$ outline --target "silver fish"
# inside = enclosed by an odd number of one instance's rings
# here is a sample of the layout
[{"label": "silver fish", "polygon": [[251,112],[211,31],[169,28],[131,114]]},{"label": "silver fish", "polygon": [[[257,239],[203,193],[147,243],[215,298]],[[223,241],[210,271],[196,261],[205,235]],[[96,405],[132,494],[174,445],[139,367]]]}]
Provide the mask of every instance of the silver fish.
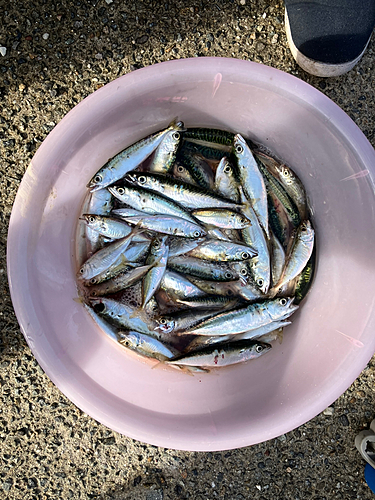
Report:
[{"label": "silver fish", "polygon": [[278,332],[278,330],[292,323],[289,321],[275,321],[264,326],[244,333],[235,335],[209,336],[195,336],[191,342],[186,347],[182,353],[185,354],[201,349],[206,346],[216,344],[222,342],[231,342],[241,340],[260,340],[263,342],[269,342],[272,340],[266,340],[267,338],[273,340],[280,337],[277,333],[271,337],[269,333],[274,331]]},{"label": "silver fish", "polygon": [[277,178],[296,205],[300,214],[301,220],[305,220],[307,217],[307,198],[305,189],[300,179],[291,168],[284,164],[277,161],[261,152],[256,152],[271,173]]},{"label": "silver fish", "polygon": [[233,311],[222,312],[209,319],[202,322],[189,331],[182,332],[183,334],[206,335],[212,336],[215,335],[232,335],[245,332],[265,325],[271,322],[282,318],[286,319],[286,315],[290,315],[299,307],[292,305],[293,298],[278,298],[280,299],[268,300],[251,304],[249,306],[240,308]]},{"label": "silver fish", "polygon": [[173,364],[204,367],[219,367],[232,365],[254,359],[268,352],[272,347],[271,345],[257,341],[253,341],[243,340],[245,341],[240,341],[206,347],[199,351],[185,355],[183,354],[173,359],[166,362],[168,364]]},{"label": "silver fish", "polygon": [[176,157],[176,155],[181,139],[181,133],[177,130],[171,130],[166,134],[157,148],[155,152],[152,160],[148,169],[152,172],[164,173],[168,173],[170,170]]},{"label": "silver fish", "polygon": [[243,244],[220,240],[208,240],[203,242],[194,249],[189,252],[189,256],[208,260],[225,262],[226,261],[238,261],[247,260],[256,256],[257,252],[250,246]]},{"label": "silver fish", "polygon": [[143,188],[152,190],[161,194],[189,209],[212,208],[235,208],[238,206],[233,202],[221,197],[210,191],[199,187],[196,187],[178,180],[167,177],[163,175],[144,172],[133,172],[125,175],[125,180],[131,184],[136,185]]},{"label": "silver fish", "polygon": [[310,221],[303,221],[297,231],[292,249],[279,282],[275,286],[275,288],[280,288],[284,285],[298,276],[302,272],[311,256],[314,247],[315,233]]},{"label": "silver fish", "polygon": [[217,168],[215,178],[215,188],[219,195],[231,200],[236,203],[240,203],[240,198],[238,190],[238,180],[237,180],[234,172],[234,168],[226,157],[223,157],[220,162]]},{"label": "silver fish", "polygon": [[151,265],[152,267],[147,273],[143,281],[142,292],[142,304],[141,306],[143,309],[159,287],[166,270],[166,264],[167,264],[169,248],[166,244],[166,237],[160,238],[158,237],[152,241],[150,253],[146,261],[146,265]]},{"label": "silver fish", "polygon": [[206,235],[206,231],[199,225],[182,218],[168,215],[146,215],[144,214],[140,216],[123,217],[129,224],[136,225],[141,228],[159,233],[176,236],[195,239],[200,238]]},{"label": "silver fish", "polygon": [[177,273],[167,269],[164,275],[160,284],[160,288],[173,300],[180,299],[184,299],[190,297],[197,297],[205,295],[205,292],[198,288],[181,274]]},{"label": "silver fish", "polygon": [[212,262],[197,258],[188,256],[181,256],[183,255],[169,259],[168,264],[169,268],[175,271],[198,277],[198,278],[207,279],[213,281],[232,281],[238,279],[239,275],[226,263],[222,262]]},{"label": "silver fish", "polygon": [[94,254],[82,265],[77,274],[80,279],[88,280],[96,276],[114,265],[125,251],[131,242],[134,236],[140,231],[136,227],[129,235],[114,242],[99,250]]},{"label": "silver fish", "polygon": [[143,356],[156,359],[160,361],[164,361],[175,357],[178,352],[175,348],[166,346],[163,342],[149,335],[131,331],[123,335],[120,344],[134,351]]},{"label": "silver fish", "polygon": [[173,121],[166,129],[145,138],[130,146],[112,158],[95,174],[87,186],[93,191],[106,187],[120,179],[128,172],[134,169],[150,156],[159,145],[165,136],[171,131],[180,131],[183,127],[182,122],[177,122]]},{"label": "silver fish", "polygon": [[160,194],[143,188],[124,185],[123,187],[114,186],[107,189],[120,201],[129,205],[136,209],[148,214],[154,215],[163,214],[179,217],[187,220],[193,223],[197,223],[196,219],[192,217],[188,211],[180,205],[176,203],[171,199]]},{"label": "silver fish", "polygon": [[186,167],[185,167],[178,161],[174,164],[172,172],[174,177],[186,183],[197,186],[199,185],[196,183]]},{"label": "silver fish", "polygon": [[250,202],[255,212],[262,227],[268,237],[268,217],[267,194],[265,183],[256,161],[251,151],[246,142],[240,134],[236,134],[234,141],[234,152],[236,156],[238,164],[238,171],[244,191]]},{"label": "silver fish", "polygon": [[142,333],[152,335],[154,326],[146,315],[138,314],[137,317],[131,317],[134,312],[134,309],[123,303],[104,297],[98,298],[89,298],[89,302],[95,312],[120,328],[127,330],[133,330]]},{"label": "silver fish", "polygon": [[192,215],[201,222],[205,224],[212,225],[220,228],[229,229],[243,229],[251,224],[251,221],[244,215],[234,211],[227,209],[199,209],[192,211]]},{"label": "silver fish", "polygon": [[144,277],[147,272],[151,269],[152,265],[146,265],[133,268],[128,267],[126,271],[110,279],[90,287],[90,295],[96,297],[114,293],[125,289],[133,285],[138,281]]}]

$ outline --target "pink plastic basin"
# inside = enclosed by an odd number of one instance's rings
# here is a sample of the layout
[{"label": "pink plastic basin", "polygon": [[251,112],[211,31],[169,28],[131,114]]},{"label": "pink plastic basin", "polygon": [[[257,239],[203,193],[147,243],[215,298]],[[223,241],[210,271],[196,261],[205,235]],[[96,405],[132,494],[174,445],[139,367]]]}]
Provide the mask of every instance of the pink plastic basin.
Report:
[{"label": "pink plastic basin", "polygon": [[[255,444],[291,430],[315,416],[342,394],[361,372],[375,350],[374,182],[375,152],[360,130],[342,110],[320,92],[293,76],[263,65],[233,59],[203,58],[166,62],[125,75],[92,94],[67,114],[42,144],[23,178],[11,216],[8,245],[8,272],[14,309],[28,344],[45,372],[63,393],[85,412],[109,427],[130,437],[156,445],[189,450],[220,450]],[[104,336],[80,304],[76,302],[74,239],[77,219],[89,179],[112,156],[135,141],[167,125],[176,116],[188,126],[215,127],[235,131],[265,144],[294,168],[307,188],[318,234],[318,263],[315,281],[310,293],[285,333],[283,343],[264,356],[249,363],[192,376],[159,366],[154,369]]]}]

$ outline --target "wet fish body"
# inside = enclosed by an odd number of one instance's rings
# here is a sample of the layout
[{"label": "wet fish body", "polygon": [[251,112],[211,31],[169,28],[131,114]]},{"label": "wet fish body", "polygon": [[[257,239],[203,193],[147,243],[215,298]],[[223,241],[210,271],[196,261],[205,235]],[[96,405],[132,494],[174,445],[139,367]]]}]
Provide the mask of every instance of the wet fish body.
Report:
[{"label": "wet fish body", "polygon": [[167,362],[169,364],[173,364],[214,368],[215,367],[220,367],[227,366],[247,361],[256,358],[269,351],[272,347],[271,345],[257,341],[249,341],[245,340],[226,344],[222,344],[214,346],[209,346],[204,348],[198,352],[194,352],[186,355],[179,356]]},{"label": "wet fish body", "polygon": [[[140,188],[151,190],[160,194],[179,203],[187,209],[220,208],[224,208],[235,209],[238,205],[230,200],[221,197],[210,191],[197,187],[191,185],[182,181],[171,179],[160,174],[144,173],[134,172],[126,176],[126,181],[133,185],[137,185]],[[126,204],[125,198],[123,199]]]},{"label": "wet fish body", "polygon": [[149,157],[159,145],[165,136],[172,130],[181,130],[183,126],[182,122],[177,122],[173,121],[165,130],[149,136],[128,147],[108,161],[93,177],[87,186],[93,191],[101,189],[114,183],[123,177],[128,172],[134,169]]}]

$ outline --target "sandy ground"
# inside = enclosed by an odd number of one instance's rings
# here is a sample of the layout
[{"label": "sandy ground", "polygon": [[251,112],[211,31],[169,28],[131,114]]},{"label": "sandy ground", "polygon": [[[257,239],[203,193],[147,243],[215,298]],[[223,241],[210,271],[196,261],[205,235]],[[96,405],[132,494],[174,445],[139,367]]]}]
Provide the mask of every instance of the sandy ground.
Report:
[{"label": "sandy ground", "polygon": [[249,0],[176,2],[144,0],[132,2],[85,0],[70,2],[0,0],[0,46],[7,49],[0,57],[0,253],[0,497],[4,499],[105,499],[128,500],[196,499],[280,499],[297,500],[370,499],[374,497],[363,480],[364,463],[354,447],[354,436],[374,418],[374,385],[375,363],[374,358],[354,383],[329,409],[294,431],[262,444],[237,450],[209,453],[190,453],[149,446],[113,432],[80,411],[51,382],[38,365],[20,331],[12,306],[6,276],[6,241],[9,218],[18,187],[26,168],[41,142],[66,113],[85,97],[117,77],[141,67],[172,59],[200,56],[226,56],[260,62],[293,74],[317,88],[339,105],[356,123],[374,146],[375,134],[374,40],[357,67],[344,76],[327,80],[308,76],[294,63],[285,40],[283,3],[275,1]]}]

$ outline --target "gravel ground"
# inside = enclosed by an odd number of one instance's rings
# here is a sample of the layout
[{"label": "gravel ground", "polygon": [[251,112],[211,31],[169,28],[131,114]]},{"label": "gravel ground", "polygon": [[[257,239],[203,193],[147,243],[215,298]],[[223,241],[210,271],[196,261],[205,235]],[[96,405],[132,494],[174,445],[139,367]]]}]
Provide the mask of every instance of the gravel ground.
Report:
[{"label": "gravel ground", "polygon": [[36,362],[20,332],[10,299],[6,275],[6,241],[8,222],[17,189],[27,166],[41,142],[66,113],[86,96],[117,77],[138,68],[166,60],[199,56],[225,56],[261,62],[293,74],[319,89],[344,109],[375,146],[374,40],[357,67],[346,75],[326,80],[308,76],[295,64],[288,49],[284,29],[283,4],[275,1],[226,0],[179,2],[143,0],[132,2],[85,0],[72,2],[0,0],[0,7],[0,267],[0,443],[0,497],[5,499],[111,499],[116,500],[209,499],[279,499],[298,500],[369,499],[374,497],[363,480],[364,463],[354,447],[354,436],[374,418],[374,358],[355,382],[329,409],[296,430],[271,441],[247,448],[216,453],[194,453],[169,450],[143,444],[113,432],[80,411],[50,382]]}]

